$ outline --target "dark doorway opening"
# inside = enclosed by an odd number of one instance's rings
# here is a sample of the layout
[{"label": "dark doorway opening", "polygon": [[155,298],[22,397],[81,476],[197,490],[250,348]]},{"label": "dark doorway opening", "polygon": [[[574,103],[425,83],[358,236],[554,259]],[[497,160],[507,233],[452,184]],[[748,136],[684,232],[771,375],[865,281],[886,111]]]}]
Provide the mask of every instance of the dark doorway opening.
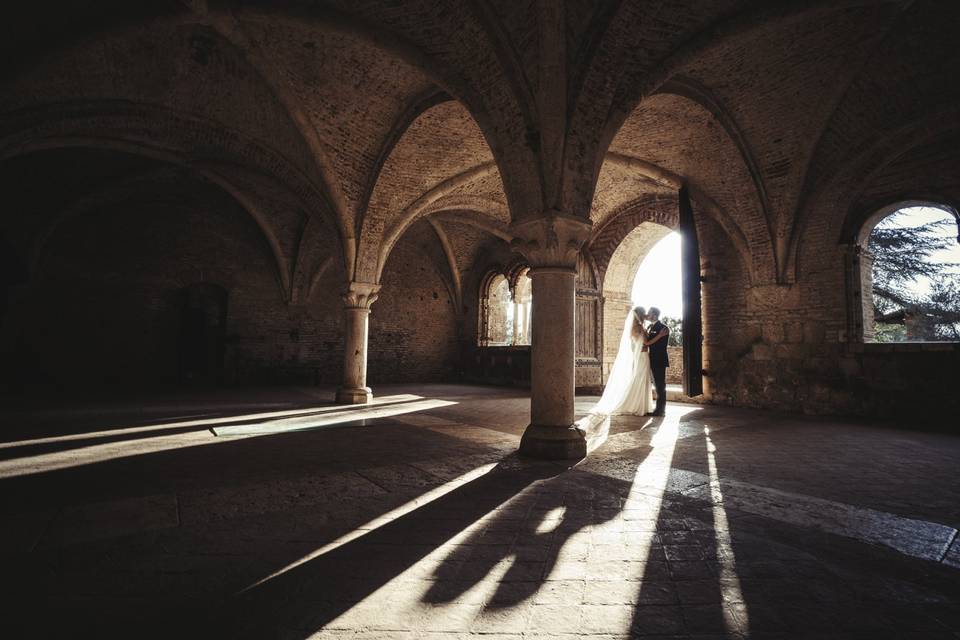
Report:
[{"label": "dark doorway opening", "polygon": [[193,385],[209,385],[223,383],[226,320],[227,314],[227,291],[218,285],[203,283],[196,283],[186,287],[179,292],[181,315],[179,338],[179,379],[182,384]]}]

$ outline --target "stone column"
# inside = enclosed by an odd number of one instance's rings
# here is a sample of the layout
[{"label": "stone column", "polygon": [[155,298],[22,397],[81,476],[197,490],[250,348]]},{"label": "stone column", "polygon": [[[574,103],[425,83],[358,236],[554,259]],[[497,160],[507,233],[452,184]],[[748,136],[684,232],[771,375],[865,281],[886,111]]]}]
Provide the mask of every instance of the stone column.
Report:
[{"label": "stone column", "polygon": [[520,309],[520,304],[515,293],[512,300],[513,321],[513,329],[512,344],[515,345],[520,344],[520,337],[522,332],[520,324],[520,317],[519,313]]},{"label": "stone column", "polygon": [[847,326],[847,331],[844,341],[853,343],[873,341],[875,336],[875,326],[873,311],[873,281],[872,276],[873,254],[863,247],[855,243],[844,247],[845,266],[846,270]]},{"label": "stone column", "polygon": [[336,402],[340,404],[366,404],[372,400],[372,391],[366,384],[368,329],[368,322],[371,304],[377,299],[380,285],[357,282],[352,282],[343,297],[345,302],[344,361],[343,383],[336,395]]},{"label": "stone column", "polygon": [[550,215],[546,217],[514,224],[511,229],[515,238],[511,246],[529,261],[532,284],[531,337],[531,422],[521,439],[520,452],[533,457],[553,459],[580,459],[588,452],[588,434],[574,424],[575,350],[575,293],[576,261],[580,246],[586,241],[590,231],[590,222],[566,215]]}]

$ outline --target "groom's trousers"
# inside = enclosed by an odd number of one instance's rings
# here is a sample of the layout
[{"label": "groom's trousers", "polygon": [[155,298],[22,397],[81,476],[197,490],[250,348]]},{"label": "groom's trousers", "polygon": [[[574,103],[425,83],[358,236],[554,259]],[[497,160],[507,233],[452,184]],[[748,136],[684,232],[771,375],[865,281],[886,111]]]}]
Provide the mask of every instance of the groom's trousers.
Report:
[{"label": "groom's trousers", "polygon": [[666,367],[652,367],[651,371],[653,378],[657,396],[656,400],[655,413],[664,413],[666,402]]}]

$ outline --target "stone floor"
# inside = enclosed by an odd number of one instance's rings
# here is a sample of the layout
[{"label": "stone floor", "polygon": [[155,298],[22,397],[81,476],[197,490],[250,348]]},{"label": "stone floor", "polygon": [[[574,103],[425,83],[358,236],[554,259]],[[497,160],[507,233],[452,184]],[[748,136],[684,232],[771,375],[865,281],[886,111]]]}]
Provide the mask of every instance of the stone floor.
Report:
[{"label": "stone floor", "polygon": [[[516,390],[437,385],[378,388],[375,406],[351,408],[330,406],[328,389],[225,392],[5,409],[0,415],[0,513],[5,593],[0,637],[395,638],[818,638],[960,638],[960,437],[883,425],[672,403],[664,419],[616,418],[606,444],[576,466],[525,460],[514,455],[530,401]],[[581,415],[592,402],[578,398]]]}]

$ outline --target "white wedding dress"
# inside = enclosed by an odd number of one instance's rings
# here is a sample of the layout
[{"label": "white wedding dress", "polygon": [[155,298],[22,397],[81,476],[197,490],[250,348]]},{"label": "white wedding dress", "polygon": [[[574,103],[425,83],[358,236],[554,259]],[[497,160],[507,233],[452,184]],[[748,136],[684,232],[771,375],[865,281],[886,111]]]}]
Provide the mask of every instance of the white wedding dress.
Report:
[{"label": "white wedding dress", "polygon": [[590,413],[613,415],[644,415],[654,410],[652,378],[649,355],[649,351],[644,351],[642,337],[632,338],[631,331],[635,312],[631,310],[626,319],[619,349],[600,401],[591,409]]}]

